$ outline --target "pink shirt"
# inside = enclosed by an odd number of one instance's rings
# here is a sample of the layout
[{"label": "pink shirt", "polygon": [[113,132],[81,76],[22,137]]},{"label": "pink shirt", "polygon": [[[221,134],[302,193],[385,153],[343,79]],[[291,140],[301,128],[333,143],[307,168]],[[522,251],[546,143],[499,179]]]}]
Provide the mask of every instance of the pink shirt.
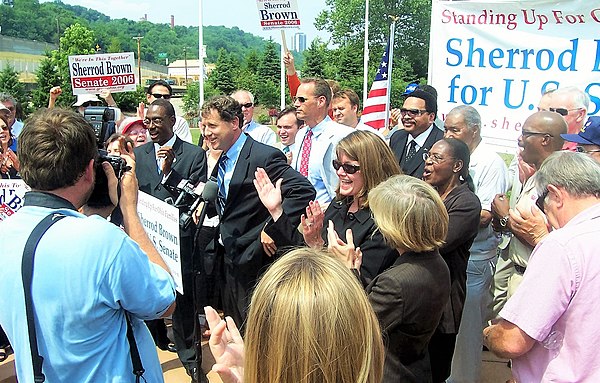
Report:
[{"label": "pink shirt", "polygon": [[[600,322],[600,203],[578,214],[562,228],[552,232],[536,247],[531,256],[522,282],[514,295],[510,298],[499,315],[514,324],[537,341],[529,352],[513,360],[513,374],[518,382],[600,382]],[[553,345],[545,346],[551,339],[556,339]]]}]

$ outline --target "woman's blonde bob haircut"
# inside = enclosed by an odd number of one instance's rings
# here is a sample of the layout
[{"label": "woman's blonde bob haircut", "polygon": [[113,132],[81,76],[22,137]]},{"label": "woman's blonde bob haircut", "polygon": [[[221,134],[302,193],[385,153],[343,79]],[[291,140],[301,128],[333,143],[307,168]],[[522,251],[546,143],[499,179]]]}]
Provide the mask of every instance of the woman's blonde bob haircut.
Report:
[{"label": "woman's blonde bob haircut", "polygon": [[[399,164],[392,151],[385,141],[372,132],[360,130],[356,130],[345,137],[337,144],[336,150],[337,158],[344,154],[350,159],[359,163],[360,169],[360,173],[363,179],[363,187],[354,197],[361,201],[361,208],[368,207],[368,192],[383,181],[395,175],[402,174]],[[339,201],[342,197],[339,192],[340,188],[338,184],[336,191],[336,196]]]},{"label": "woman's blonde bob haircut", "polygon": [[406,175],[399,175],[391,178],[378,185],[369,194],[370,208],[379,229],[390,246],[402,251],[422,252],[435,250],[443,244],[448,232],[448,215],[445,207],[437,191],[425,182]]},{"label": "woman's blonde bob haircut", "polygon": [[383,373],[384,351],[379,324],[364,290],[357,279],[342,263],[325,252],[308,248],[301,248],[289,252],[271,266],[258,283],[250,304],[245,341],[244,383],[380,383]]}]

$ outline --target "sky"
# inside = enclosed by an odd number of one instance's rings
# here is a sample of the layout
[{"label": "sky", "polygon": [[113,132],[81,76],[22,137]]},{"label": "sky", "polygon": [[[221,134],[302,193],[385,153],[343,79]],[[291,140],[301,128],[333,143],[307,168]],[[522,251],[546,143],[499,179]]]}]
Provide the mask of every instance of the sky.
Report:
[{"label": "sky", "polygon": [[[133,20],[138,20],[147,14],[148,21],[156,23],[170,23],[170,15],[174,15],[176,25],[193,26],[199,26],[199,0],[77,0],[61,0],[65,4],[77,5],[96,10],[112,18],[127,18]],[[273,31],[263,31],[259,23],[259,18],[256,1],[252,0],[203,0],[203,25],[223,25],[227,27],[236,26],[242,30],[266,38],[272,37],[275,41],[280,42],[281,34],[279,30]],[[304,32],[307,36],[307,46],[315,37],[320,36],[324,41],[328,40],[327,34],[322,31],[317,31],[314,25],[315,18],[325,7],[325,0],[298,0],[298,6],[301,25],[300,29],[286,29],[286,35],[289,46],[292,37],[295,32]],[[42,2],[51,0],[42,0]]]}]

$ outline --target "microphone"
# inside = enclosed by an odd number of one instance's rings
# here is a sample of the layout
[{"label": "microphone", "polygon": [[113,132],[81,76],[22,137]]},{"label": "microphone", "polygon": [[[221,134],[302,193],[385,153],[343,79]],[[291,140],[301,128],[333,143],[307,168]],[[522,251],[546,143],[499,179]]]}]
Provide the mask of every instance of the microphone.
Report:
[{"label": "microphone", "polygon": [[180,217],[180,224],[181,228],[185,230],[191,222],[193,213],[197,208],[201,202],[205,202],[204,203],[200,212],[198,223],[201,224],[204,220],[206,213],[207,206],[215,201],[217,197],[218,189],[217,183],[213,176],[203,186],[202,194],[194,202],[190,207],[187,212],[182,213]]}]

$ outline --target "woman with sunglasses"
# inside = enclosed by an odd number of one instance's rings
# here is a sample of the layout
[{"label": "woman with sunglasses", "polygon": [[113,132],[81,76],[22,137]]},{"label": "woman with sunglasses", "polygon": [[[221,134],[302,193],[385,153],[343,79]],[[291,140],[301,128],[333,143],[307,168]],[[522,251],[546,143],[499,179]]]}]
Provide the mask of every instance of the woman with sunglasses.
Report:
[{"label": "woman with sunglasses", "polygon": [[469,250],[479,229],[481,206],[479,199],[473,192],[474,188],[469,173],[470,152],[466,144],[458,139],[446,138],[435,143],[428,153],[424,153],[425,166],[423,176],[423,180],[435,188],[442,199],[449,217],[448,232],[444,244],[439,250],[450,271],[451,281],[450,299],[444,310],[439,324],[429,344],[430,359],[432,370],[433,382],[443,382],[449,377],[452,358],[466,295],[466,272],[468,260],[470,254]]},{"label": "woman with sunglasses", "polygon": [[355,131],[341,140],[336,147],[337,157],[333,164],[339,178],[339,185],[336,192],[336,197],[324,212],[318,202],[312,201],[306,209],[306,215],[301,217],[303,235],[291,224],[283,211],[280,187],[281,180],[277,180],[275,187],[261,168],[256,171],[255,185],[262,202],[270,212],[273,219],[263,230],[273,239],[277,249],[289,246],[307,245],[313,248],[321,248],[327,245],[327,230],[328,222],[332,222],[339,237],[351,242],[362,251],[363,257],[360,273],[363,283],[367,284],[377,275],[389,267],[397,257],[395,250],[386,245],[372,218],[367,196],[370,190],[390,177],[401,173],[398,163],[391,150],[383,140],[373,133],[365,131]]}]

